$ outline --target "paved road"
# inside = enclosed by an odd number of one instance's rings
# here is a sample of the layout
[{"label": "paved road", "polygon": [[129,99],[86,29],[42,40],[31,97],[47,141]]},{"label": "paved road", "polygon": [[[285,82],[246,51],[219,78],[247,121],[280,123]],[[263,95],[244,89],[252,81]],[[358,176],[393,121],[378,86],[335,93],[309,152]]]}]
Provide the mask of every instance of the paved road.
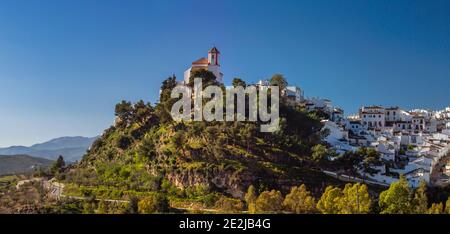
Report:
[{"label": "paved road", "polygon": [[375,185],[386,187],[389,187],[389,184],[379,182],[371,180],[372,179],[364,179],[356,177],[346,175],[342,174],[337,174],[339,173],[323,170],[321,171],[326,175],[340,180],[345,182],[362,183],[370,184]]}]

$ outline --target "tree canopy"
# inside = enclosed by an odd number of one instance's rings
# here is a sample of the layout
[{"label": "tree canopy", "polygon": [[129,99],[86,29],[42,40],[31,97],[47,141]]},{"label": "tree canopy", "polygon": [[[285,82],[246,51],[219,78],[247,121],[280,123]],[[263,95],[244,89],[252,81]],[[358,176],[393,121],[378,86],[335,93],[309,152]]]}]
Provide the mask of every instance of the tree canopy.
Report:
[{"label": "tree canopy", "polygon": [[411,190],[407,181],[404,176],[401,176],[399,181],[395,182],[391,184],[388,190],[381,192],[379,200],[379,205],[381,210],[381,214],[407,214],[412,212],[411,207]]},{"label": "tree canopy", "polygon": [[342,190],[336,187],[330,186],[328,186],[318,202],[317,205],[318,210],[322,212],[324,214],[338,214],[340,210],[340,199],[342,198],[343,194]]},{"label": "tree canopy", "polygon": [[320,144],[318,144],[313,147],[312,148],[312,159],[317,162],[323,161],[326,158],[327,154],[327,149],[324,145]]},{"label": "tree canopy", "polygon": [[274,74],[270,80],[270,85],[274,86],[278,86],[280,90],[280,91],[285,89],[288,85],[288,83],[287,81],[282,74]]},{"label": "tree canopy", "polygon": [[428,201],[426,193],[427,187],[427,186],[426,182],[422,180],[420,183],[419,187],[416,189],[412,203],[413,206],[411,207],[413,208],[412,212],[418,214],[423,214],[427,212],[428,205]]},{"label": "tree canopy", "polygon": [[288,211],[298,214],[302,214],[315,213],[316,211],[316,206],[314,197],[313,197],[304,184],[300,185],[302,186],[296,187],[292,187],[290,193],[286,195],[285,199],[283,203],[283,204]]},{"label": "tree canopy", "polygon": [[62,172],[66,164],[62,155],[61,154],[53,164],[51,168],[51,172],[54,173],[58,173]]},{"label": "tree canopy", "polygon": [[234,78],[232,81],[233,88],[234,87],[240,86],[245,88],[247,86],[245,81],[239,78]]},{"label": "tree canopy", "polygon": [[138,209],[139,213],[144,214],[145,214],[159,213],[167,211],[168,207],[169,207],[168,202],[166,196],[160,193],[156,193],[156,194],[149,196],[146,197],[142,199],[138,202]]},{"label": "tree canopy", "polygon": [[341,214],[366,214],[370,212],[371,205],[372,203],[371,199],[369,195],[367,186],[364,184],[355,183],[357,184],[346,184],[346,185],[343,191],[343,195],[339,202],[340,209],[339,212]]},{"label": "tree canopy", "polygon": [[273,190],[271,191],[266,191],[260,194],[255,203],[255,207],[256,213],[278,213],[282,211],[283,209],[283,199],[282,195],[280,191]]}]

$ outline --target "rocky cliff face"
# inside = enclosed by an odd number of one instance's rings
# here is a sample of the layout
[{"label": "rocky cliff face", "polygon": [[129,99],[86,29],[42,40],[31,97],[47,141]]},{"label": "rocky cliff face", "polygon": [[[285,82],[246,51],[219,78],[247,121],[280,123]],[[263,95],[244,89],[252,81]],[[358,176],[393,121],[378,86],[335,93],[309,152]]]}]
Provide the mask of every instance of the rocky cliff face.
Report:
[{"label": "rocky cliff face", "polygon": [[210,173],[199,172],[197,171],[188,170],[178,173],[170,173],[166,175],[166,178],[175,186],[182,189],[190,187],[199,186],[205,186],[209,188],[214,188],[222,191],[234,197],[239,198],[243,198],[248,187],[250,185],[255,181],[255,177],[247,173],[232,173],[228,172],[214,171]]}]

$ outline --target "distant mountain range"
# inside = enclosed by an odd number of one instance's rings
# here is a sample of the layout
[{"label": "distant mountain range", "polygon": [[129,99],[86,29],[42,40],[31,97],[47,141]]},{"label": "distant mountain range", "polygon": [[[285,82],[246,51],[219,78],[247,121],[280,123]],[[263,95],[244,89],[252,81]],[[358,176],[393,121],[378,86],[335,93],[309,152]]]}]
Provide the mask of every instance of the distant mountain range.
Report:
[{"label": "distant mountain range", "polygon": [[0,155],[27,155],[35,157],[43,158],[51,160],[55,160],[61,154],[67,162],[73,162],[81,159],[86,152],[92,144],[98,137],[83,137],[77,136],[75,137],[62,137],[50,140],[50,141],[38,144],[33,145],[29,147],[21,146],[13,146],[5,148],[0,148]]},{"label": "distant mountain range", "polygon": [[36,168],[41,167],[46,167],[52,164],[54,162],[47,159],[28,156],[29,155],[9,155],[5,156],[0,154],[0,175],[31,172]]}]

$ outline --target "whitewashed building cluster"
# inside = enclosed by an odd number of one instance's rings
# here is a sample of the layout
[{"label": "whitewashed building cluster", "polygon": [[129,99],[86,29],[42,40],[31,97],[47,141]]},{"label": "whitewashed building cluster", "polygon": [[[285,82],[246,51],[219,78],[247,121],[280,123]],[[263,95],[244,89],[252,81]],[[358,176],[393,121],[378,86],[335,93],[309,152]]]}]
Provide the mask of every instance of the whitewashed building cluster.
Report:
[{"label": "whitewashed building cluster", "polygon": [[429,184],[436,184],[446,180],[446,174],[450,173],[450,167],[443,167],[443,171],[432,171],[442,169],[442,166],[436,166],[450,151],[450,107],[440,111],[432,111],[419,109],[406,111],[398,107],[366,106],[360,109],[358,114],[346,118],[332,119],[324,121],[324,128],[329,129],[330,135],[325,139],[339,154],[349,150],[355,151],[360,147],[371,147],[380,153],[383,166],[373,166],[379,172],[370,174],[361,172],[369,179],[387,185],[398,180],[399,175],[404,175],[412,187],[417,187],[422,179]]}]

